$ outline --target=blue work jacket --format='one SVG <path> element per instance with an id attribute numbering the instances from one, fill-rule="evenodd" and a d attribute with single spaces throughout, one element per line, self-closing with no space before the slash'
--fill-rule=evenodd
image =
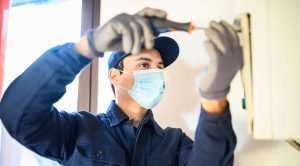
<path id="1" fill-rule="evenodd" d="M 132 122 L 120 108 L 113 101 L 105 114 L 94 115 L 85 111 L 70 113 L 63 111 L 59 111 L 52 105 L 62 97 L 66 90 L 66 86 L 73 81 L 75 77 L 86 65 L 90 63 L 90 60 L 78 54 L 73 43 L 67 43 L 62 45 L 49 49 L 18 77 L 15 79 L 7 89 L 0 103 L 0 117 L 5 127 L 13 138 L 29 149 L 47 158 L 57 161 L 62 165 L 75 166 L 175 166 L 229 166 L 233 165 L 233 154 L 236 143 L 236 138 L 231 123 L 231 117 L 229 109 L 224 115 L 218 116 L 214 116 L 208 115 L 202 108 L 197 128 L 194 141 L 184 134 L 181 129 L 173 128 L 162 129 L 155 121 L 151 110 L 148 111 L 143 120 L 137 129 L 134 128 Z"/>

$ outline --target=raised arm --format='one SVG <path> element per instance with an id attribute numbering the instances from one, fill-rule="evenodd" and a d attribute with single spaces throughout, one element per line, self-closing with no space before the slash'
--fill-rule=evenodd
<path id="1" fill-rule="evenodd" d="M 212 166 L 232 166 L 234 158 L 234 151 L 236 143 L 236 137 L 231 124 L 231 116 L 229 108 L 229 104 L 226 97 L 229 92 L 231 82 L 235 75 L 243 66 L 243 58 L 241 46 L 240 46 L 237 34 L 231 25 L 223 21 L 219 23 L 215 22 L 210 22 L 210 28 L 205 30 L 208 39 L 205 43 L 206 49 L 210 57 L 210 63 L 202 74 L 203 81 L 201 81 L 200 88 L 202 107 L 196 133 L 195 139 L 191 153 L 187 161 L 187 165 L 196 166 L 196 165 L 205 166 L 207 165 Z M 189 142 L 185 135 L 182 139 L 185 142 Z"/>
<path id="2" fill-rule="evenodd" d="M 62 162 L 72 153 L 77 136 L 77 129 L 75 115 L 64 112 L 58 112 L 52 105 L 62 97 L 66 90 L 66 85 L 73 81 L 73 80 L 83 67 L 91 61 L 76 52 L 72 43 L 68 43 L 48 50 L 18 77 L 13 81 L 6 91 L 0 103 L 0 117 L 4 125 L 10 134 L 10 135 L 28 148 L 46 157 Z"/>

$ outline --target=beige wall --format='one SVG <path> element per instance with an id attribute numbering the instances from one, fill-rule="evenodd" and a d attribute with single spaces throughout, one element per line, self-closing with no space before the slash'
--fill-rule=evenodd
<path id="1" fill-rule="evenodd" d="M 162 127 L 178 127 L 183 129 L 189 136 L 193 138 L 195 129 L 197 124 L 200 106 L 200 97 L 198 91 L 199 74 L 205 64 L 208 60 L 207 56 L 202 46 L 202 43 L 205 37 L 202 31 L 196 31 L 190 35 L 183 32 L 176 32 L 165 34 L 172 37 L 179 43 L 181 52 L 178 60 L 171 66 L 166 69 L 165 73 L 167 84 L 167 93 L 162 101 L 154 110 L 155 118 Z M 113 16 L 121 12 L 134 13 L 146 6 L 160 8 L 166 10 L 169 14 L 168 18 L 175 21 L 192 21 L 197 25 L 206 26 L 210 20 L 218 20 L 223 19 L 229 22 L 233 21 L 235 15 L 242 11 L 244 4 L 236 0 L 184 0 L 165 0 L 155 1 L 146 0 L 142 1 L 138 0 L 102 0 L 101 13 L 102 16 L 101 21 L 103 23 Z M 300 163 L 300 153 L 295 150 L 283 141 L 273 141 L 253 140 L 251 136 L 247 134 L 247 113 L 241 108 L 241 102 L 243 95 L 243 89 L 240 80 L 239 73 L 232 83 L 231 91 L 228 97 L 229 99 L 233 117 L 233 125 L 237 136 L 238 142 L 235 154 L 235 166 L 283 166 L 298 166 Z M 108 55 L 100 61 L 100 66 L 99 79 L 100 84 L 99 101 L 99 112 L 105 112 L 110 100 L 113 98 L 106 75 L 107 71 L 106 65 Z"/>

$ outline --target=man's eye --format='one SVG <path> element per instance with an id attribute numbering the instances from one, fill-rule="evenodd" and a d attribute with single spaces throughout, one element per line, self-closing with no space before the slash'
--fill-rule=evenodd
<path id="1" fill-rule="evenodd" d="M 139 65 L 141 66 L 139 67 L 144 68 L 149 68 L 149 65 L 147 63 L 143 63 Z"/>

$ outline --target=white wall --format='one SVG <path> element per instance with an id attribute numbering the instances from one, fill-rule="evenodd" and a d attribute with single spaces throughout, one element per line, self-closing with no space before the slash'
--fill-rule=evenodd
<path id="1" fill-rule="evenodd" d="M 166 69 L 165 73 L 167 84 L 167 92 L 165 97 L 159 105 L 154 110 L 155 118 L 162 127 L 178 127 L 183 129 L 189 136 L 193 138 L 198 118 L 200 106 L 200 97 L 198 91 L 198 76 L 207 60 L 207 55 L 203 48 L 202 43 L 205 37 L 202 31 L 196 31 L 190 35 L 183 32 L 176 32 L 165 34 L 172 37 L 179 43 L 181 52 L 178 60 L 171 66 Z M 249 5 L 250 2 L 246 3 L 242 3 L 236 0 L 184 0 L 162 0 L 158 1 L 150 0 L 102 0 L 101 9 L 101 22 L 103 23 L 113 16 L 121 12 L 134 13 L 147 6 L 152 7 L 159 8 L 167 11 L 169 15 L 168 18 L 172 20 L 185 22 L 192 21 L 197 25 L 206 26 L 210 20 L 218 20 L 223 19 L 229 22 L 233 21 L 235 15 L 247 8 L 242 5 Z M 229 99 L 233 117 L 233 125 L 237 136 L 238 142 L 235 154 L 235 166 L 254 166 L 280 166 L 284 165 L 293 166 L 299 165 L 300 161 L 300 153 L 295 150 L 283 141 L 275 141 L 253 140 L 251 136 L 247 134 L 247 113 L 241 108 L 241 102 L 243 95 L 243 89 L 240 80 L 239 73 L 232 83 L 231 91 L 228 97 Z M 99 82 L 99 112 L 104 112 L 113 96 L 111 92 L 107 77 L 107 69 L 106 65 L 108 56 L 100 60 Z"/>

